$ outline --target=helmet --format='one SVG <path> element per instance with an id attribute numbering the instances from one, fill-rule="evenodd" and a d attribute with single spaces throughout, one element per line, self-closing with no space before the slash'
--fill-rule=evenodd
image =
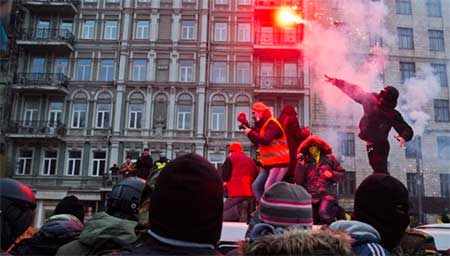
<path id="1" fill-rule="evenodd" d="M 0 194 L 1 200 L 0 204 L 1 208 L 1 222 L 0 226 L 1 234 L 1 250 L 7 250 L 17 237 L 21 235 L 28 227 L 32 222 L 34 218 L 34 210 L 36 206 L 36 199 L 31 189 L 26 185 L 13 179 L 7 178 L 0 178 Z"/>
<path id="2" fill-rule="evenodd" d="M 143 190 L 145 186 L 145 180 L 135 177 L 131 177 L 126 179 L 125 179 L 113 187 L 107 201 L 107 213 L 117 217 L 126 219 L 137 220 L 137 216 L 139 208 L 141 196 Z"/>

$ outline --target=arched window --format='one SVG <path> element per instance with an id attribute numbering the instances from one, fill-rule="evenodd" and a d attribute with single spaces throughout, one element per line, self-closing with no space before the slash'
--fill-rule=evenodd
<path id="1" fill-rule="evenodd" d="M 111 96 L 108 92 L 103 92 L 99 95 L 98 95 L 96 107 L 96 117 L 95 128 L 99 128 L 103 129 L 112 127 L 111 126 L 111 122 L 112 104 Z"/>
<path id="2" fill-rule="evenodd" d="M 247 117 L 247 118 L 250 122 L 251 115 L 250 117 L 250 101 L 249 97 L 244 95 L 241 95 L 236 98 L 235 112 L 234 117 L 237 117 L 238 113 L 242 112 L 246 113 Z M 236 119 L 237 118 L 232 118 L 232 120 L 236 120 L 234 122 L 234 130 L 239 130 L 239 128 L 238 128 L 240 124 Z"/>
<path id="3" fill-rule="evenodd" d="M 138 129 L 142 128 L 143 124 L 143 116 L 145 107 L 145 103 L 144 96 L 141 92 L 136 92 L 131 95 L 130 94 L 128 109 L 128 128 L 133 129 Z"/>
<path id="4" fill-rule="evenodd" d="M 74 128 L 86 128 L 88 108 L 88 98 L 85 92 L 79 92 L 74 95 L 72 103 L 72 118 L 71 127 Z"/>
<path id="5" fill-rule="evenodd" d="M 193 114 L 193 103 L 192 98 L 188 93 L 187 95 L 186 93 L 179 96 L 177 102 L 177 129 L 182 130 L 191 130 L 192 128 Z"/>
<path id="6" fill-rule="evenodd" d="M 168 99 L 166 95 L 161 93 L 162 94 L 158 94 L 155 98 L 154 104 L 153 123 L 153 127 L 154 129 L 158 127 L 159 128 L 165 129 L 167 125 L 168 101 Z"/>
<path id="7" fill-rule="evenodd" d="M 213 97 L 211 107 L 210 114 L 211 112 L 210 121 L 210 129 L 214 131 L 222 131 L 226 130 L 226 101 L 224 96 L 222 95 L 217 95 Z"/>

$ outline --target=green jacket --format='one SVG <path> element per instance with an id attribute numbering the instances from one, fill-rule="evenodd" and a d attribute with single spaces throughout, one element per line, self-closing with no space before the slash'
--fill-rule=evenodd
<path id="1" fill-rule="evenodd" d="M 115 249 L 120 249 L 120 247 L 134 243 L 137 239 L 137 237 L 134 230 L 137 224 L 137 222 L 119 218 L 109 215 L 105 212 L 101 212 L 94 215 L 92 219 L 85 224 L 85 228 L 81 233 L 79 239 L 71 242 L 61 247 L 58 251 L 56 255 L 93 255 L 101 253 L 99 252 Z"/>

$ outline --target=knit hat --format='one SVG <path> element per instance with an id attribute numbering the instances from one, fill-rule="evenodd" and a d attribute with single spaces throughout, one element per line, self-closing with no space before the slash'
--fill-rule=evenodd
<path id="1" fill-rule="evenodd" d="M 84 222 L 84 208 L 82 204 L 76 196 L 72 195 L 63 198 L 57 205 L 54 211 L 53 215 L 64 214 L 68 214 L 72 215 L 76 217 L 82 222 Z"/>
<path id="2" fill-rule="evenodd" d="M 215 245 L 219 241 L 222 227 L 223 197 L 223 182 L 218 172 L 213 165 L 204 158 L 194 153 L 190 153 L 177 158 L 167 164 L 160 174 L 156 182 L 154 191 L 151 196 L 149 208 L 149 222 L 151 231 L 162 237 L 184 241 L 198 243 L 203 243 Z"/>
<path id="3" fill-rule="evenodd" d="M 257 102 L 252 105 L 252 110 L 258 112 L 262 112 L 268 109 L 268 107 L 263 103 L 261 102 Z"/>
<path id="4" fill-rule="evenodd" d="M 242 152 L 243 150 L 243 149 L 242 145 L 238 142 L 234 142 L 229 146 L 228 150 L 231 152 Z"/>
<path id="5" fill-rule="evenodd" d="M 312 210 L 311 195 L 302 187 L 298 185 L 285 182 L 279 182 L 271 186 L 263 195 L 260 202 L 260 220 L 266 223 L 272 224 L 272 225 L 285 227 L 295 225 L 301 225 L 309 228 L 313 226 Z"/>
<path id="6" fill-rule="evenodd" d="M 409 224 L 409 217 L 408 213 L 409 207 L 409 203 L 408 192 L 405 186 L 397 179 L 387 174 L 373 174 L 364 179 L 357 189 L 355 194 L 353 219 L 366 223 L 374 227 L 380 234 L 383 245 L 390 251 L 397 245 Z"/>
<path id="7" fill-rule="evenodd" d="M 393 109 L 396 107 L 399 94 L 398 90 L 395 87 L 391 86 L 386 86 L 379 94 L 379 95 L 381 98 L 381 104 L 385 107 L 389 109 Z"/>

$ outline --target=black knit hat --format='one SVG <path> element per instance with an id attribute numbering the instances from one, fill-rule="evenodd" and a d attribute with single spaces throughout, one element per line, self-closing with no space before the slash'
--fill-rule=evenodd
<path id="1" fill-rule="evenodd" d="M 152 193 L 149 208 L 149 219 L 150 229 L 155 233 L 161 236 L 178 240 L 198 243 L 215 244 L 219 241 L 222 227 L 223 195 L 223 186 L 222 180 L 214 166 L 201 156 L 191 153 L 177 158 L 167 164 L 160 174 L 156 183 L 154 192 Z"/>
<path id="2" fill-rule="evenodd" d="M 60 202 L 59 202 L 54 211 L 53 215 L 62 214 L 70 214 L 76 217 L 82 222 L 84 221 L 84 208 L 82 204 L 76 196 L 72 195 L 64 197 Z"/>
<path id="3" fill-rule="evenodd" d="M 385 107 L 389 109 L 393 109 L 396 107 L 399 94 L 398 90 L 395 87 L 391 86 L 387 86 L 380 92 L 379 96 L 381 97 L 381 104 Z"/>
<path id="4" fill-rule="evenodd" d="M 372 174 L 362 181 L 355 194 L 353 219 L 366 223 L 374 227 L 380 234 L 382 243 L 388 250 L 392 250 L 399 242 L 405 230 L 409 224 L 409 203 L 408 192 L 405 186 L 397 179 L 387 174 Z"/>

